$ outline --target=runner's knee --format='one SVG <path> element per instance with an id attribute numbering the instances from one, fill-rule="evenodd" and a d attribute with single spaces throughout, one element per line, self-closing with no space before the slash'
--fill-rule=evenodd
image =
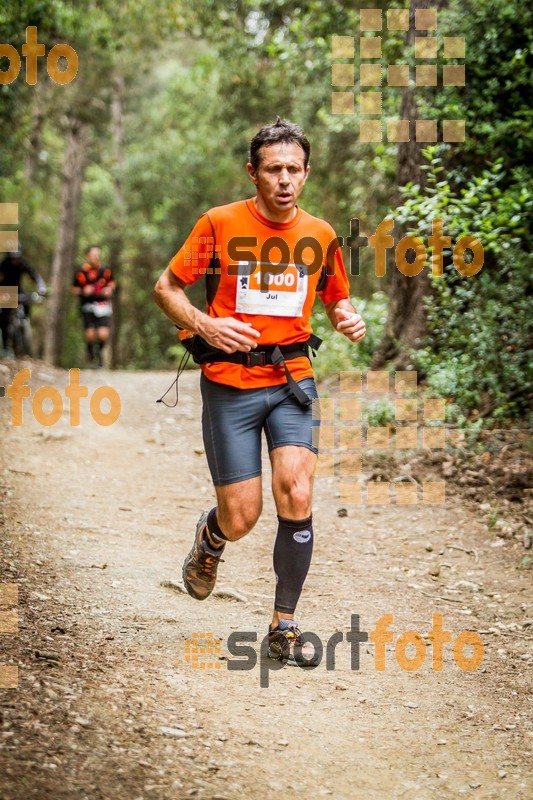
<path id="1" fill-rule="evenodd" d="M 223 508 L 220 504 L 217 513 L 217 517 L 220 526 L 229 541 L 234 541 L 240 539 L 251 531 L 259 519 L 261 512 L 261 507 L 257 508 L 251 504 L 248 508 L 243 502 L 242 507 Z"/>
<path id="2" fill-rule="evenodd" d="M 283 502 L 284 504 L 289 506 L 294 513 L 296 518 L 302 517 L 309 513 L 311 505 L 311 482 L 306 476 L 298 475 L 288 475 L 279 478 L 274 491 Z"/>

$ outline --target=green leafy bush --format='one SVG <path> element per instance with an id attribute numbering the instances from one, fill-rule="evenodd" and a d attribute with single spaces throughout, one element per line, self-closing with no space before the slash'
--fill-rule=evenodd
<path id="1" fill-rule="evenodd" d="M 361 342 L 353 344 L 346 337 L 334 330 L 331 324 L 323 306 L 317 303 L 313 311 L 311 322 L 314 333 L 324 340 L 318 356 L 313 365 L 318 380 L 322 380 L 330 375 L 338 372 L 364 368 L 369 365 L 373 352 L 379 340 L 386 317 L 387 305 L 387 297 L 383 292 L 377 291 L 368 299 L 352 298 L 352 302 L 366 323 L 366 336 Z"/>
<path id="2" fill-rule="evenodd" d="M 389 424 L 395 424 L 396 419 L 394 406 L 390 400 L 385 398 L 383 399 L 369 402 L 364 408 L 363 417 L 363 421 L 366 425 L 374 427 L 385 427 Z"/>
<path id="3" fill-rule="evenodd" d="M 522 169 L 506 175 L 500 160 L 457 189 L 443 176 L 444 168 L 434 146 L 425 151 L 427 159 L 427 185 L 423 193 L 418 186 L 407 186 L 403 191 L 405 199 L 397 214 L 397 219 L 427 237 L 430 233 L 432 220 L 441 217 L 444 221 L 444 233 L 451 236 L 453 241 L 465 235 L 477 237 L 484 247 L 485 260 L 481 271 L 471 277 L 463 277 L 449 262 L 445 267 L 443 276 L 431 278 L 433 294 L 427 298 L 428 336 L 422 348 L 412 354 L 415 364 L 426 376 L 430 392 L 453 399 L 448 416 L 480 415 L 485 418 L 502 420 L 523 416 L 528 409 L 528 388 L 531 384 L 530 352 L 532 337 L 530 298 L 531 257 L 527 245 L 527 221 L 533 207 L 531 180 Z"/>

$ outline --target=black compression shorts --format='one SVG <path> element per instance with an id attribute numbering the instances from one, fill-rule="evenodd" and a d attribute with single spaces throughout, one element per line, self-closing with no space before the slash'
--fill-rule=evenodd
<path id="1" fill-rule="evenodd" d="M 304 407 L 298 402 L 286 384 L 256 389 L 239 389 L 209 380 L 202 373 L 201 380 L 201 389 L 203 401 L 202 423 L 204 444 L 214 486 L 226 485 L 261 475 L 261 437 L 264 429 L 269 452 L 278 446 L 293 445 L 307 448 L 316 454 L 318 450 L 314 443 L 317 439 L 312 434 L 312 429 L 320 424 L 319 419 L 313 420 L 312 406 Z M 318 398 L 314 378 L 305 378 L 297 382 L 311 398 Z"/>

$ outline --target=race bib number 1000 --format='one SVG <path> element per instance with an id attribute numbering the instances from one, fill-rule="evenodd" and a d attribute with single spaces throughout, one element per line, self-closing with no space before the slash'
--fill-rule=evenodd
<path id="1" fill-rule="evenodd" d="M 276 316 L 288 316 L 292 317 L 301 316 L 308 289 L 308 282 L 307 269 L 304 265 L 286 264 L 276 265 L 276 269 L 272 272 L 272 264 L 258 264 L 253 272 L 249 274 L 248 262 L 239 262 L 239 273 L 237 277 L 236 294 L 236 312 L 240 313 Z"/>

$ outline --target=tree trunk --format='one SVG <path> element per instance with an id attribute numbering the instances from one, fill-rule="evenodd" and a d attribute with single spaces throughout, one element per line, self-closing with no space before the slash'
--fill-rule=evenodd
<path id="1" fill-rule="evenodd" d="M 418 347 L 426 331 L 426 316 L 423 300 L 430 293 L 429 274 L 427 267 L 415 277 L 404 276 L 394 265 L 390 274 L 388 291 L 389 301 L 387 319 L 380 342 L 372 358 L 371 367 L 375 369 L 382 368 L 388 361 L 395 360 L 395 368 L 402 369 L 409 365 L 408 349 Z M 396 186 L 403 186 L 409 182 L 424 186 L 424 172 L 421 168 L 423 161 L 421 154 L 423 143 L 416 142 L 415 133 L 415 121 L 417 117 L 417 107 L 414 87 L 408 85 L 402 94 L 400 118 L 409 120 L 410 140 L 398 144 Z M 444 0 L 410 0 L 410 25 L 405 38 L 406 49 L 413 47 L 415 35 L 415 8 L 442 8 L 445 4 Z M 402 238 L 407 232 L 397 225 L 395 232 L 398 239 Z M 425 36 L 426 32 L 416 31 L 416 37 Z"/>
<path id="2" fill-rule="evenodd" d="M 111 364 L 114 369 L 119 365 L 120 358 L 119 351 L 120 313 L 121 309 L 120 298 L 121 289 L 119 281 L 123 244 L 124 212 L 123 177 L 124 149 L 124 131 L 123 127 L 124 111 L 125 83 L 122 75 L 116 73 L 113 78 L 112 85 L 111 119 L 114 148 L 114 159 L 113 180 L 114 186 L 115 204 L 109 248 L 109 265 L 113 272 L 116 283 L 116 287 L 113 299 L 113 325 L 111 333 Z"/>
<path id="3" fill-rule="evenodd" d="M 31 185 L 34 181 L 41 147 L 42 133 L 42 129 L 46 114 L 43 105 L 42 90 L 42 82 L 37 82 L 32 92 L 32 115 L 24 168 L 26 182 Z"/>
<path id="4" fill-rule="evenodd" d="M 51 280 L 51 293 L 48 311 L 47 329 L 45 340 L 45 360 L 53 365 L 58 365 L 62 351 L 64 313 L 65 309 L 65 293 L 73 267 L 77 241 L 78 217 L 86 158 L 87 142 L 87 124 L 75 118 L 70 120 L 67 139 L 62 181 L 59 222 L 56 245 L 53 258 Z"/>

